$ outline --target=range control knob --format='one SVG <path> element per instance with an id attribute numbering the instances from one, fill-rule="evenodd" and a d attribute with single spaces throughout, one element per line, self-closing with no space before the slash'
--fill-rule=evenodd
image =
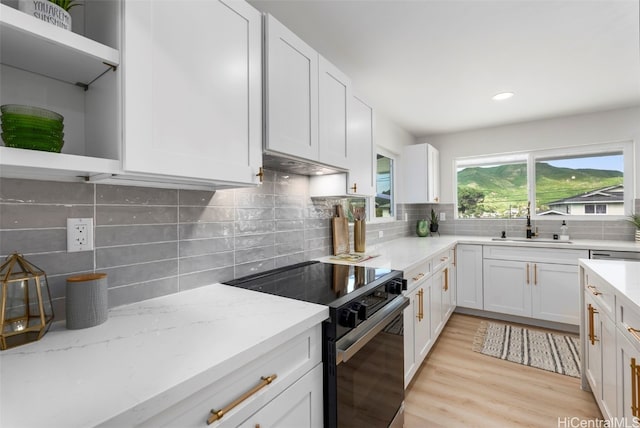
<path id="1" fill-rule="evenodd" d="M 365 303 L 359 302 L 355 302 L 350 308 L 357 312 L 358 319 L 362 320 L 366 320 L 368 315 L 368 307 Z"/>
<path id="2" fill-rule="evenodd" d="M 340 313 L 339 322 L 342 326 L 350 328 L 355 328 L 357 324 L 358 316 L 358 312 L 353 309 L 349 308 L 347 309 L 343 309 Z"/>
<path id="3" fill-rule="evenodd" d="M 402 280 L 401 280 L 394 279 L 386 283 L 386 291 L 389 293 L 398 295 L 402 293 L 403 287 Z"/>

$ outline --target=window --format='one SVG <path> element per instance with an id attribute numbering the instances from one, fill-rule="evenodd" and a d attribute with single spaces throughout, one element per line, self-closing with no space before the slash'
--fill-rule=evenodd
<path id="1" fill-rule="evenodd" d="M 377 155 L 376 170 L 376 185 L 375 208 L 375 218 L 395 218 L 394 183 L 394 160 L 391 158 L 378 153 Z"/>
<path id="2" fill-rule="evenodd" d="M 584 213 L 587 214 L 607 214 L 607 205 L 603 204 L 585 204 L 584 207 Z"/>
<path id="3" fill-rule="evenodd" d="M 458 218 L 514 218 L 526 216 L 528 204 L 531 200 L 531 213 L 539 218 L 563 216 L 623 216 L 633 211 L 632 196 L 632 153 L 633 147 L 631 142 L 606 144 L 481 158 L 456 160 L 456 174 L 457 210 Z"/>
<path id="4" fill-rule="evenodd" d="M 349 222 L 353 222 L 353 213 L 359 208 L 365 208 L 365 212 L 367 212 L 369 221 L 388 221 L 395 220 L 395 161 L 392 155 L 388 155 L 378 153 L 376 157 L 376 181 L 375 196 L 370 198 L 347 198 L 343 203 Z"/>
<path id="5" fill-rule="evenodd" d="M 621 151 L 594 155 L 546 158 L 537 158 L 535 165 L 536 184 L 535 189 L 536 211 L 537 215 L 624 215 L 624 157 Z"/>
<path id="6" fill-rule="evenodd" d="M 528 194 L 527 166 L 526 157 L 521 156 L 517 157 L 493 157 L 470 162 L 457 162 L 457 184 L 458 218 L 507 218 L 518 217 L 526 215 L 527 203 L 529 199 Z"/>

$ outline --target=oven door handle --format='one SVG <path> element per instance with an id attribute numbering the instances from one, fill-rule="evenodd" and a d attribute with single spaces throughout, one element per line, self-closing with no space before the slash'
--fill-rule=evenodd
<path id="1" fill-rule="evenodd" d="M 357 328 L 339 340 L 336 344 L 336 365 L 342 362 L 346 362 L 352 357 L 369 342 L 392 321 L 409 305 L 409 299 L 403 296 L 400 296 L 382 309 L 377 312 L 370 318 L 364 322 Z"/>

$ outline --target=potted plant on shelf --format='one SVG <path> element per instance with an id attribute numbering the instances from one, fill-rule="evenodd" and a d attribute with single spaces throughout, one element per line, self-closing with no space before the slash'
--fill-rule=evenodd
<path id="1" fill-rule="evenodd" d="M 439 221 L 437 213 L 432 209 L 431 208 L 430 222 L 429 229 L 432 234 L 438 232 Z"/>
<path id="2" fill-rule="evenodd" d="M 19 0 L 18 5 L 19 10 L 24 12 L 36 18 L 52 24 L 56 26 L 67 30 L 71 30 L 71 17 L 68 11 L 73 7 L 82 5 L 79 2 L 71 0 Z"/>
<path id="3" fill-rule="evenodd" d="M 640 214 L 635 214 L 635 213 L 628 217 L 627 216 L 627 221 L 628 221 L 634 225 L 636 229 L 635 232 L 635 241 L 639 243 L 640 243 Z"/>

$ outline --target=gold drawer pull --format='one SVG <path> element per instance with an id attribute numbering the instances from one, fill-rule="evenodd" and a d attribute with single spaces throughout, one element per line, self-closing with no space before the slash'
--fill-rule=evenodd
<path id="1" fill-rule="evenodd" d="M 627 327 L 628 332 L 637 340 L 640 341 L 640 330 L 632 328 L 633 327 Z"/>
<path id="2" fill-rule="evenodd" d="M 448 268 L 445 268 L 444 271 L 444 288 L 443 286 L 444 291 L 448 291 L 449 285 L 448 279 L 449 275 Z"/>
<path id="3" fill-rule="evenodd" d="M 602 292 L 599 292 L 595 286 L 591 285 L 590 285 L 586 287 L 591 290 L 592 294 L 597 296 L 602 294 Z"/>
<path id="4" fill-rule="evenodd" d="M 589 325 L 588 323 L 589 329 L 589 339 L 592 345 L 595 345 L 595 342 L 599 340 L 597 338 L 595 335 L 594 318 L 594 314 L 599 312 L 590 304 L 588 304 L 589 320 L 588 319 Z"/>
<path id="5" fill-rule="evenodd" d="M 417 281 L 424 277 L 426 275 L 423 273 L 419 273 L 418 275 L 412 278 L 414 280 L 412 281 Z"/>
<path id="6" fill-rule="evenodd" d="M 448 260 L 448 257 L 443 257 L 439 260 L 442 262 L 444 262 Z"/>
<path id="7" fill-rule="evenodd" d="M 424 317 L 424 312 L 423 314 L 424 307 L 423 303 L 424 295 L 424 289 L 420 289 L 417 293 L 418 301 L 418 313 L 417 315 L 418 321 L 422 321 Z"/>
<path id="8" fill-rule="evenodd" d="M 278 375 L 274 374 L 267 377 L 261 377 L 261 381 L 255 386 L 250 390 L 246 392 L 224 408 L 220 410 L 211 410 L 211 416 L 207 420 L 208 425 L 220 419 L 227 413 L 264 387 L 268 385 L 274 381 Z"/>
<path id="9" fill-rule="evenodd" d="M 631 375 L 631 405 L 632 415 L 637 418 L 640 414 L 640 404 L 638 400 L 640 396 L 638 389 L 640 386 L 640 367 L 636 363 L 636 359 L 631 357 L 630 361 Z"/>

